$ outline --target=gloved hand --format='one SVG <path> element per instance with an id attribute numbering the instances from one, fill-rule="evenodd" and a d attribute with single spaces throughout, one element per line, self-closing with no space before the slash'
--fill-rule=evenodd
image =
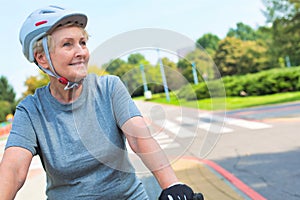
<path id="1" fill-rule="evenodd" d="M 193 200 L 193 197 L 194 193 L 192 189 L 188 186 L 184 184 L 176 184 L 167 188 L 162 191 L 159 197 L 159 200 Z"/>

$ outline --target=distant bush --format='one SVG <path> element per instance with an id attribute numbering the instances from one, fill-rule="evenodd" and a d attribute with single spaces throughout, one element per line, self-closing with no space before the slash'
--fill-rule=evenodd
<path id="1" fill-rule="evenodd" d="M 197 88 L 206 88 L 205 84 L 201 83 L 198 85 L 187 85 L 181 88 L 178 92 L 177 96 L 180 98 L 188 100 L 188 101 L 200 99 L 200 92 L 197 91 Z"/>
<path id="2" fill-rule="evenodd" d="M 266 70 L 258 73 L 239 76 L 227 76 L 222 78 L 222 79 L 226 93 L 226 96 L 258 96 L 285 92 L 300 91 L 300 67 L 293 67 L 291 68 L 276 69 Z M 181 88 L 178 92 L 178 96 L 187 100 L 193 100 L 214 97 L 218 96 L 218 93 L 214 92 L 214 85 L 215 84 L 219 84 L 215 81 L 211 81 L 208 83 L 202 82 L 197 85 L 187 86 Z M 218 92 L 222 95 L 222 91 Z M 218 89 L 218 85 L 215 86 Z M 208 88 L 207 83 L 209 86 Z"/>
<path id="3" fill-rule="evenodd" d="M 236 76 L 228 77 L 223 79 L 226 90 L 226 96 L 241 96 L 241 91 L 244 91 L 247 96 L 256 96 L 286 92 L 298 91 L 300 89 L 299 84 L 300 86 L 300 67 L 293 68 L 275 69 L 263 71 L 255 74 L 247 74 L 249 75 L 234 77 Z"/>

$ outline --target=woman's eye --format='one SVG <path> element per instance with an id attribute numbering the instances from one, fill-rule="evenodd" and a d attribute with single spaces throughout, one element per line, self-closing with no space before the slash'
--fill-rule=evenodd
<path id="1" fill-rule="evenodd" d="M 86 46 L 86 41 L 81 41 L 81 45 Z"/>
<path id="2" fill-rule="evenodd" d="M 66 47 L 71 46 L 71 43 L 69 42 L 67 42 L 62 44 L 64 45 L 62 46 Z"/>

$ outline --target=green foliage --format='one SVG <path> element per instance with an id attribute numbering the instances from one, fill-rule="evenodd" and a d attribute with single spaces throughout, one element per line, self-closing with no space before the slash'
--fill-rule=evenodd
<path id="1" fill-rule="evenodd" d="M 7 78 L 3 76 L 1 76 L 0 79 L 0 101 L 7 101 L 13 103 L 15 101 L 15 97 L 16 95 L 13 88 L 8 82 Z"/>
<path id="2" fill-rule="evenodd" d="M 28 95 L 33 95 L 36 89 L 41 87 L 47 85 L 49 81 L 49 78 L 47 74 L 40 71 L 40 73 L 36 76 L 30 76 L 25 82 L 25 86 L 27 86 L 27 90 L 23 93 L 23 97 L 21 98 L 24 98 Z"/>
<path id="3" fill-rule="evenodd" d="M 103 69 L 109 73 L 110 74 L 114 74 L 116 70 L 120 68 L 123 65 L 127 63 L 123 60 L 119 58 L 116 59 L 104 65 Z"/>
<path id="4" fill-rule="evenodd" d="M 237 25 L 236 29 L 232 28 L 230 28 L 227 34 L 227 37 L 234 37 L 244 41 L 250 40 L 253 41 L 257 39 L 257 34 L 255 30 L 250 27 L 250 26 L 245 24 L 241 22 L 240 21 Z"/>
<path id="5" fill-rule="evenodd" d="M 91 73 L 99 75 L 97 76 L 102 76 L 108 74 L 107 71 L 106 71 L 100 67 L 99 67 L 95 65 L 91 66 L 88 67 L 88 72 Z"/>
<path id="6" fill-rule="evenodd" d="M 16 104 L 15 99 L 16 94 L 15 93 L 12 86 L 9 84 L 7 78 L 3 76 L 1 76 L 0 79 L 0 122 L 5 121 L 6 119 L 7 114 L 12 114 L 14 113 Z"/>
<path id="7" fill-rule="evenodd" d="M 145 58 L 142 54 L 138 53 L 134 54 L 131 54 L 128 58 L 128 64 L 134 64 L 132 65 L 140 64 L 144 59 L 145 61 Z"/>
<path id="8" fill-rule="evenodd" d="M 262 44 L 255 41 L 243 41 L 239 39 L 232 37 L 227 37 L 219 42 L 219 47 L 214 57 L 214 60 L 220 72 L 223 76 L 230 75 L 240 75 L 249 73 L 253 73 L 269 68 L 268 63 L 268 57 L 266 56 L 267 48 Z"/>
<path id="9" fill-rule="evenodd" d="M 274 55 L 278 60 L 281 57 L 285 58 L 288 56 L 290 60 L 292 66 L 295 66 L 300 64 L 300 34 L 299 29 L 298 29 L 294 31 L 293 29 L 295 28 L 293 22 L 290 21 L 285 19 L 278 19 L 276 20 L 275 20 L 272 27 L 273 29 L 273 46 L 277 47 L 276 48 L 276 52 L 275 50 Z"/>
<path id="10" fill-rule="evenodd" d="M 272 23 L 278 19 L 280 19 L 284 18 L 290 20 L 297 14 L 299 10 L 300 2 L 297 0 L 262 0 L 262 1 L 266 8 L 263 12 L 268 22 Z"/>
<path id="11" fill-rule="evenodd" d="M 201 47 L 207 50 L 210 49 L 215 51 L 216 49 L 217 51 L 218 45 L 219 40 L 220 42 L 220 38 L 218 36 L 211 33 L 207 33 L 205 34 L 196 41 L 197 47 L 199 48 Z"/>
<path id="12" fill-rule="evenodd" d="M 185 77 L 187 81 L 191 83 L 193 82 L 192 67 L 192 63 L 191 63 L 186 59 L 180 59 L 177 63 L 177 67 L 181 74 Z"/>
<path id="13" fill-rule="evenodd" d="M 210 92 L 207 86 L 207 84 L 206 82 L 202 82 L 196 85 L 192 84 L 186 85 L 179 90 L 177 94 L 179 98 L 182 98 L 187 100 L 187 101 L 203 99 L 210 98 L 211 96 Z"/>
<path id="14" fill-rule="evenodd" d="M 204 80 L 210 80 L 215 78 L 214 64 L 212 58 L 206 51 L 202 49 L 196 48 L 195 50 L 187 54 L 185 58 L 181 59 L 177 62 L 177 66 L 178 70 L 185 78 L 188 82 L 193 83 L 194 83 L 194 79 L 192 71 L 192 65 L 194 64 L 196 67 L 198 79 L 199 82 L 202 82 Z"/>
<path id="15" fill-rule="evenodd" d="M 247 96 L 258 96 L 277 93 L 293 91 L 297 91 L 300 89 L 299 86 L 300 68 L 299 67 L 295 68 L 275 69 L 263 71 L 259 73 L 255 74 L 249 74 L 245 76 L 235 76 L 223 78 L 226 90 L 226 96 L 241 96 L 241 91 L 245 92 Z"/>
<path id="16" fill-rule="evenodd" d="M 241 76 L 227 76 L 222 79 L 225 87 L 226 96 L 260 96 L 265 95 L 286 92 L 291 92 L 300 91 L 300 67 L 296 67 L 292 68 L 276 69 L 267 70 L 254 74 L 249 74 Z M 220 83 L 219 84 L 216 79 L 215 81 L 203 82 L 197 85 L 192 85 L 186 86 L 182 88 L 178 91 L 178 96 L 185 99 L 189 101 L 192 100 L 209 98 L 214 97 L 221 97 L 225 96 L 221 91 L 217 91 Z"/>
<path id="17" fill-rule="evenodd" d="M 273 50 L 273 60 L 272 58 L 273 63 L 277 62 L 280 60 L 289 58 L 290 62 L 292 66 L 296 66 L 300 64 L 300 34 L 299 30 L 300 26 L 300 2 L 297 0 L 264 0 L 263 2 L 267 8 L 264 12 L 268 22 L 272 23 L 272 42 L 270 46 Z"/>
<path id="18" fill-rule="evenodd" d="M 7 101 L 2 101 L 1 99 L 0 104 L 0 122 L 6 121 L 6 116 L 9 114 L 13 113 L 13 110 L 15 109 L 11 108 L 15 105 Z"/>
<path id="19" fill-rule="evenodd" d="M 158 63 L 155 67 L 148 62 L 150 61 L 145 60 L 144 56 L 138 53 L 132 54 L 128 56 L 127 62 L 123 60 L 119 59 L 114 60 L 107 64 L 105 64 L 107 72 L 114 75 L 119 76 L 126 86 L 132 96 L 142 96 L 144 92 L 142 76 L 140 66 L 143 66 L 146 77 L 147 85 L 148 89 L 154 93 L 159 93 L 164 91 L 160 69 L 160 65 Z M 179 89 L 181 82 L 179 78 L 180 74 L 175 63 L 167 58 L 162 58 L 162 61 L 164 68 L 169 89 L 170 88 L 173 90 Z"/>

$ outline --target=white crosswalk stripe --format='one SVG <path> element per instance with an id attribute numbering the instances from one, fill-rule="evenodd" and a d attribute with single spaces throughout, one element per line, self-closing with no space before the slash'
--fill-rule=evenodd
<path id="1" fill-rule="evenodd" d="M 232 129 L 222 126 L 222 124 L 217 124 L 209 123 L 204 121 L 200 121 L 196 119 L 191 120 L 190 118 L 184 117 L 182 120 L 182 117 L 177 117 L 176 120 L 177 121 L 181 124 L 185 124 L 187 123 L 193 125 L 197 125 L 198 128 L 203 130 L 208 131 L 215 133 L 228 133 L 233 131 Z M 195 136 L 195 133 L 192 132 L 188 130 L 184 130 L 184 136 L 180 136 L 183 137 L 188 137 Z M 180 129 L 180 125 L 176 124 L 178 130 Z M 211 121 L 210 118 L 209 121 Z M 176 123 L 172 123 L 174 124 Z M 172 125 L 174 126 L 176 125 Z"/>
<path id="2" fill-rule="evenodd" d="M 260 129 L 269 128 L 273 127 L 271 125 L 259 122 L 246 120 L 241 119 L 227 118 L 226 120 L 225 118 L 225 123 L 228 124 L 235 125 L 246 128 L 251 129 Z"/>
<path id="3" fill-rule="evenodd" d="M 195 133 L 191 131 L 188 130 L 188 129 L 181 126 L 177 123 L 173 122 L 169 120 L 165 120 L 164 127 L 166 129 L 176 135 L 176 137 L 185 138 L 191 137 L 195 136 Z"/>
<path id="4" fill-rule="evenodd" d="M 186 117 L 179 117 L 175 118 L 176 122 L 169 120 L 165 119 L 162 124 L 165 131 L 171 132 L 174 136 L 182 139 L 195 137 L 197 135 L 196 130 L 192 130 L 185 127 L 185 125 L 189 125 L 195 129 L 195 125 L 200 129 L 209 132 L 217 134 L 221 134 L 233 132 L 234 129 L 226 127 L 226 125 L 236 126 L 253 130 L 269 128 L 273 127 L 272 125 L 260 122 L 248 120 L 232 118 L 223 118 L 220 116 L 208 114 L 200 114 L 198 119 L 193 119 Z M 158 142 L 163 149 L 175 148 L 181 146 L 177 142 L 164 132 L 163 131 L 158 134 L 153 136 Z M 127 148 L 130 153 L 132 153 L 128 144 L 127 143 Z"/>
<path id="5" fill-rule="evenodd" d="M 210 121 L 224 122 L 224 123 L 228 125 L 232 125 L 241 127 L 249 129 L 253 129 L 255 130 L 260 129 L 271 128 L 272 126 L 272 125 L 261 122 L 260 122 L 249 120 L 235 118 L 223 117 L 217 115 L 205 114 L 200 114 L 199 116 L 200 120 L 203 119 L 210 119 Z"/>
<path id="6" fill-rule="evenodd" d="M 209 132 L 221 134 L 224 133 L 229 133 L 235 131 L 231 128 L 229 128 L 224 125 L 231 125 L 255 130 L 260 129 L 270 128 L 273 126 L 272 125 L 260 122 L 241 119 L 224 117 L 209 114 L 205 113 L 207 114 L 200 114 L 198 120 L 192 119 L 185 117 L 182 120 L 182 117 L 177 117 L 176 120 L 179 124 L 166 120 L 165 124 L 165 128 L 177 135 L 178 131 L 185 128 L 180 127 L 180 124 L 185 124 L 197 125 L 198 128 Z M 188 130 L 183 130 L 184 135 L 178 137 L 191 137 L 195 135 L 195 134 Z"/>

